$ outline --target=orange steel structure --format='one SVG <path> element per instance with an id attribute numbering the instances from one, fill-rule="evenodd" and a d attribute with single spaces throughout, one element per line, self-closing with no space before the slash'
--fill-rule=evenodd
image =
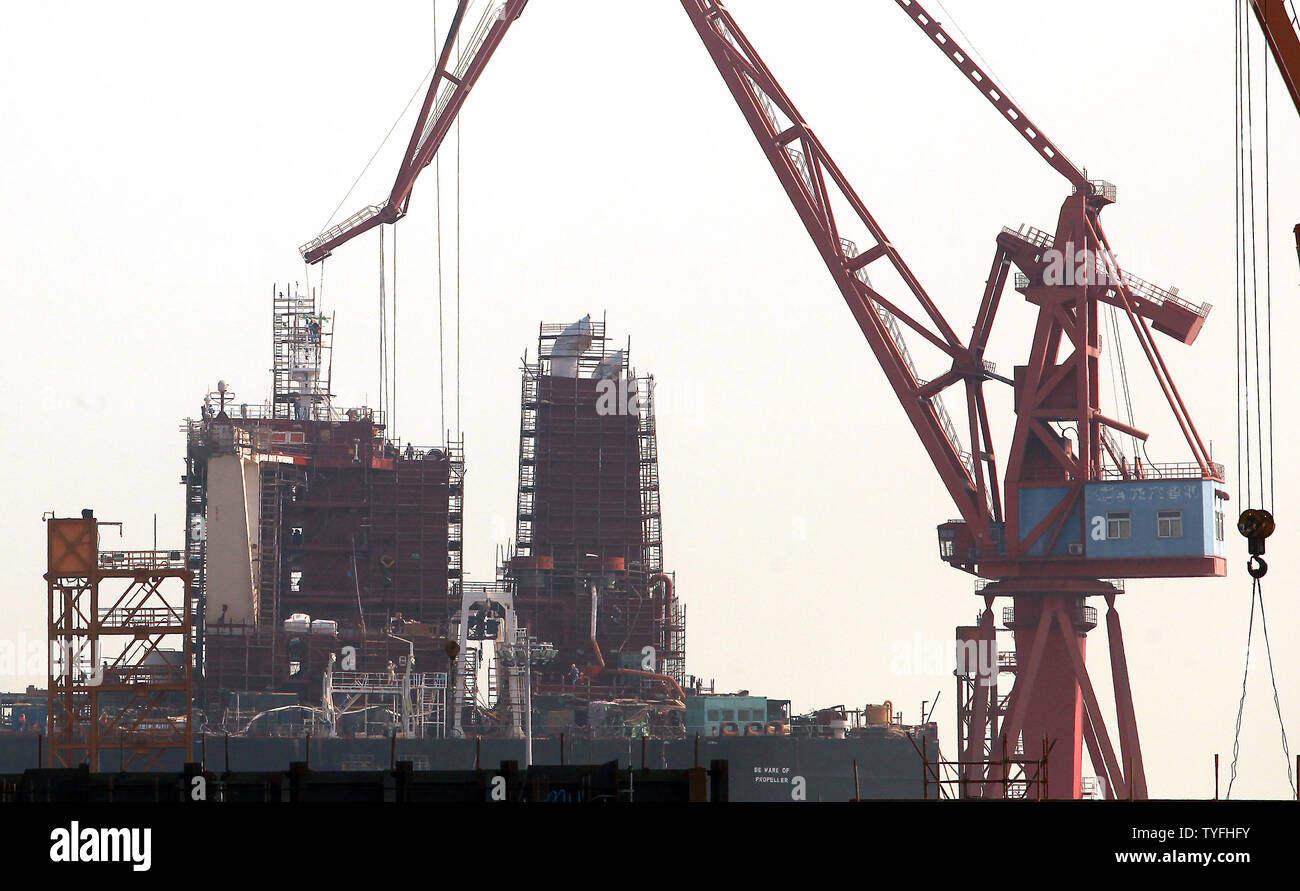
<path id="1" fill-rule="evenodd" d="M 192 657 L 190 597 L 193 573 L 185 568 L 184 551 L 100 551 L 99 525 L 91 510 L 84 510 L 80 518 L 47 518 L 48 631 L 50 647 L 48 680 L 50 763 L 57 768 L 88 764 L 91 770 L 158 768 L 168 753 L 183 754 L 184 763 L 192 760 Z M 177 647 L 163 647 L 171 639 Z"/>

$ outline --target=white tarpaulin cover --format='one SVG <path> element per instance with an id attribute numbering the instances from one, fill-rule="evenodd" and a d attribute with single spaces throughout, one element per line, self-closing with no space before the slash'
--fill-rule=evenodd
<path id="1" fill-rule="evenodd" d="M 602 358 L 592 375 L 595 380 L 617 379 L 621 376 L 624 358 L 624 351 L 620 349 Z"/>
<path id="2" fill-rule="evenodd" d="M 551 375 L 561 377 L 576 378 L 578 373 L 578 357 L 592 345 L 591 318 L 589 314 L 567 327 L 557 338 L 551 354 Z"/>

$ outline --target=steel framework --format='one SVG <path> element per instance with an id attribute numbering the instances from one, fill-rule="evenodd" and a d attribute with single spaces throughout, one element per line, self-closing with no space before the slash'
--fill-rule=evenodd
<path id="1" fill-rule="evenodd" d="M 630 347 L 610 350 L 604 320 L 590 321 L 590 345 L 571 357 L 558 345 L 565 336 L 566 325 L 541 324 L 536 363 L 525 363 L 522 382 L 519 479 L 515 547 L 508 567 L 522 621 L 537 635 L 558 647 L 560 657 L 537 673 L 536 688 L 545 693 L 573 692 L 564 679 L 568 665 L 582 666 L 589 680 L 583 690 L 613 699 L 623 687 L 638 691 L 660 686 L 680 688 L 685 679 L 685 616 L 670 576 L 663 572 L 658 460 L 652 377 L 638 376 L 630 363 Z M 556 363 L 573 362 L 572 376 L 555 372 Z M 653 668 L 644 671 L 646 647 L 654 650 Z M 618 394 L 604 406 L 601 393 Z"/>
<path id="2" fill-rule="evenodd" d="M 1252 8 L 1258 20 L 1285 84 L 1298 112 L 1300 112 L 1300 20 L 1292 0 L 1250 0 Z"/>
<path id="3" fill-rule="evenodd" d="M 47 524 L 48 635 L 51 647 L 48 682 L 51 763 L 59 768 L 88 764 L 93 771 L 105 769 L 104 752 L 118 751 L 121 770 L 157 768 L 168 751 L 183 753 L 185 762 L 192 760 L 192 702 L 191 587 L 193 576 L 181 551 L 99 551 L 99 523 L 88 509 L 81 518 L 49 518 Z M 177 642 L 179 649 L 163 648 L 168 639 Z"/>
<path id="4" fill-rule="evenodd" d="M 1119 269 L 1099 220 L 1099 212 L 1116 199 L 1113 185 L 1087 178 L 915 0 L 896 2 L 1032 147 L 1071 183 L 1054 236 L 1037 230 L 1002 231 L 969 344 L 960 339 L 725 8 L 715 0 L 681 0 L 694 26 L 834 279 L 962 517 L 941 527 L 948 563 L 992 581 L 983 591 L 989 610 L 995 596 L 1011 596 L 1020 619 L 1016 645 L 1020 670 L 999 734 L 995 719 L 1000 710 L 977 697 L 971 705 L 973 726 L 962 762 L 982 761 L 981 775 L 991 783 L 1006 754 L 1001 740 L 1024 738 L 1025 758 L 1037 760 L 1043 739 L 1056 746 L 1049 797 L 1079 797 L 1083 742 L 1117 793 L 1145 797 L 1145 784 L 1112 586 L 1097 578 L 1222 576 L 1226 565 L 1219 556 L 1147 556 L 1132 558 L 1044 557 L 1068 528 L 1082 533 L 1084 485 L 1106 479 L 1140 480 L 1154 470 L 1121 454 L 1110 431 L 1146 442 L 1147 433 L 1101 413 L 1098 369 L 1101 304 L 1117 306 L 1127 318 L 1191 452 L 1191 462 L 1156 469 L 1162 478 L 1223 481 L 1223 467 L 1212 463 L 1154 340 L 1153 329 L 1190 344 L 1210 311 Z M 1029 359 L 1010 379 L 998 376 L 983 355 L 1013 263 L 1020 271 L 1016 286 L 1039 311 Z M 1106 596 L 1123 763 L 1114 754 L 1083 659 L 1088 595 Z M 998 490 L 995 454 L 982 387 L 991 378 L 1015 388 L 1016 422 L 1002 492 Z M 1022 535 L 1018 517 L 1021 489 L 1047 485 L 1066 490 L 1053 510 Z M 942 352 L 951 367 L 930 381 L 920 379 L 902 338 L 904 333 Z M 971 449 L 968 455 L 938 396 L 962 384 Z M 1046 275 L 1056 253 L 1078 262 L 1081 276 L 1062 285 Z M 882 269 L 899 285 L 888 296 L 873 285 L 867 269 Z M 1077 431 L 1075 447 L 1061 431 L 1070 425 Z M 985 640 L 992 646 L 990 616 Z M 982 747 L 993 741 L 987 761 Z"/>
<path id="5" fill-rule="evenodd" d="M 528 0 L 511 0 L 499 5 L 491 4 L 459 53 L 454 67 L 450 67 L 452 50 L 456 48 L 470 0 L 459 0 L 414 129 L 389 196 L 381 204 L 367 206 L 302 246 L 300 252 L 307 263 L 314 264 L 328 257 L 334 249 L 358 235 L 384 223 L 393 223 L 407 212 L 413 187 L 420 172 L 430 164 L 470 92 L 510 26 L 521 14 Z"/>
<path id="6" fill-rule="evenodd" d="M 1223 482 L 1223 467 L 1212 462 L 1153 337 L 1157 331 L 1188 345 L 1195 340 L 1210 310 L 1120 269 L 1100 222 L 1099 213 L 1117 198 L 1113 184 L 1088 178 L 915 0 L 895 1 L 1045 161 L 1072 185 L 1053 234 L 1023 227 L 1001 232 L 969 344 L 959 337 L 724 7 L 718 0 L 682 0 L 682 5 L 817 248 L 961 517 L 940 527 L 941 555 L 949 564 L 991 581 L 984 597 L 1011 596 L 1023 633 L 1017 636 L 1018 682 L 1007 704 L 1003 735 L 988 735 L 986 714 L 973 730 L 969 745 L 1023 735 L 1028 747 L 1065 743 L 1056 756 L 1049 797 L 1079 797 L 1083 743 L 1118 794 L 1146 795 L 1113 586 L 1099 578 L 1223 576 L 1227 566 L 1218 553 L 1088 557 L 1082 549 L 1055 554 L 1062 539 L 1086 534 L 1085 486 L 1106 480 Z M 1145 443 L 1148 433 L 1103 413 L 1100 405 L 1101 305 L 1116 307 L 1128 321 L 1190 452 L 1190 461 L 1156 467 L 1120 452 L 1115 433 Z M 310 263 L 357 233 L 401 216 L 416 174 L 432 157 L 465 91 L 524 4 L 508 3 L 470 58 L 463 81 L 445 74 L 452 36 L 448 40 L 389 202 L 367 209 L 303 247 Z M 1106 596 L 1115 661 L 1112 665 L 1124 765 L 1114 756 L 1083 661 L 1088 596 Z M 1009 378 L 998 375 L 984 354 L 1013 264 L 1018 270 L 1015 287 L 1039 310 L 1028 360 Z M 1016 421 L 1001 489 L 984 393 L 986 379 L 1010 384 L 1015 392 Z M 950 366 L 931 380 L 921 378 L 903 339 L 905 334 L 940 352 Z M 1021 496 L 1046 487 L 1063 491 L 1051 511 L 1021 526 Z M 964 431 L 954 424 L 941 397 L 959 384 L 967 421 Z M 444 76 L 455 84 L 435 108 L 435 97 Z M 882 272 L 896 284 L 877 288 L 868 271 Z M 1063 259 L 1072 272 L 1063 283 L 1051 275 Z M 996 741 L 989 764 L 1006 758 Z M 521 447 L 521 527 L 525 470 Z M 456 33 L 465 5 L 462 1 L 451 33 Z M 535 534 L 536 516 L 528 516 L 529 534 Z"/>

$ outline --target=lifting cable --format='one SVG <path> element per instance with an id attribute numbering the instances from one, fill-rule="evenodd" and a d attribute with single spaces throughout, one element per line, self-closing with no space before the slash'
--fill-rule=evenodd
<path id="1" fill-rule="evenodd" d="M 1106 306 L 1110 330 L 1109 335 L 1113 341 L 1110 357 L 1112 386 L 1116 391 L 1118 397 L 1122 398 L 1126 419 L 1130 428 L 1136 427 L 1132 398 L 1121 330 L 1118 318 L 1118 310 L 1112 303 Z M 1135 462 L 1137 461 L 1139 449 L 1144 449 L 1137 437 L 1129 433 L 1130 444 Z M 1116 363 L 1118 360 L 1119 384 L 1115 382 Z"/>
<path id="2" fill-rule="evenodd" d="M 426 91 L 426 85 L 437 69 L 437 57 L 435 53 L 435 60 L 425 73 L 385 135 L 323 225 L 321 231 L 327 230 L 381 152 L 388 143 L 400 122 L 405 118 L 417 97 Z M 380 387 L 379 411 L 392 413 L 393 405 L 389 398 L 390 388 L 394 399 L 396 392 L 396 381 L 394 373 L 390 384 L 387 350 L 388 325 L 386 319 L 387 312 L 384 290 L 385 265 L 383 243 L 383 226 L 380 226 Z M 396 227 L 394 223 L 393 248 L 393 365 L 396 369 Z M 319 293 L 322 303 L 324 298 L 324 259 L 321 263 Z M 388 430 L 389 436 L 393 434 L 390 416 Z"/>
<path id="3" fill-rule="evenodd" d="M 458 114 L 456 120 L 456 202 L 455 211 L 456 233 L 456 330 L 455 334 L 456 348 L 455 389 L 455 428 L 457 436 L 461 436 L 460 415 L 461 375 L 461 268 L 462 257 L 461 244 L 461 189 L 462 185 L 461 168 L 461 127 L 462 115 Z M 460 58 L 460 33 L 458 29 L 456 46 L 458 63 Z"/>
<path id="4" fill-rule="evenodd" d="M 392 366 L 390 376 L 389 414 L 387 420 L 387 429 L 389 438 L 395 440 L 397 436 L 395 424 L 395 409 L 397 393 L 398 366 L 397 359 L 397 334 L 398 330 L 397 309 L 397 262 L 398 256 L 397 227 L 396 220 L 392 225 L 393 244 L 392 253 L 392 317 L 391 340 Z"/>
<path id="5" fill-rule="evenodd" d="M 1250 32 L 1244 0 L 1235 3 L 1234 89 L 1235 165 L 1235 263 L 1237 414 L 1238 465 L 1237 496 L 1243 506 L 1237 525 L 1248 544 L 1247 570 L 1252 580 L 1250 616 L 1246 644 L 1246 661 L 1236 719 L 1228 797 L 1237 776 L 1240 743 L 1257 603 L 1288 780 L 1294 796 L 1296 787 L 1269 641 L 1262 584 L 1269 567 L 1263 558 L 1266 540 L 1274 530 L 1274 471 L 1272 387 L 1271 298 L 1271 273 L 1269 161 L 1268 69 L 1264 66 L 1264 92 L 1262 171 L 1264 199 L 1262 290 L 1256 197 L 1253 102 L 1253 73 Z M 1252 380 L 1254 387 L 1254 404 L 1250 401 Z M 1261 289 L 1264 315 L 1261 322 Z"/>
<path id="6" fill-rule="evenodd" d="M 437 55 L 435 60 L 407 101 L 401 112 L 395 119 L 389 130 L 368 160 L 348 190 L 341 199 L 320 230 L 322 232 L 327 230 L 344 204 L 351 196 L 353 192 L 391 137 L 397 126 L 406 115 L 417 97 L 425 91 L 425 85 L 433 75 L 437 66 Z"/>
<path id="7" fill-rule="evenodd" d="M 379 409 L 381 416 L 385 414 L 387 406 L 388 378 L 387 353 L 387 315 L 385 281 L 384 227 L 380 225 L 379 230 L 379 388 Z"/>

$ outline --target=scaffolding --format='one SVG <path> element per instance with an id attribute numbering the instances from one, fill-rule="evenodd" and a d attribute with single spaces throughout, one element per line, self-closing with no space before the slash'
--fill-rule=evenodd
<path id="1" fill-rule="evenodd" d="M 204 696 L 205 660 L 206 656 L 204 644 L 206 620 L 206 556 L 207 476 L 207 446 L 204 425 L 188 421 L 185 428 L 187 433 L 186 473 L 181 480 L 185 490 L 185 565 L 194 575 L 191 590 L 190 604 L 191 618 L 190 639 L 194 657 L 194 677 L 196 681 L 196 695 L 201 702 Z"/>
<path id="2" fill-rule="evenodd" d="M 348 646 L 357 648 L 358 671 L 381 671 L 408 649 L 389 633 L 399 624 L 412 641 L 424 672 L 447 661 L 442 648 L 460 600 L 465 462 L 463 440 L 426 448 L 388 438 L 384 413 L 367 407 L 335 408 L 330 394 L 331 321 L 313 299 L 292 288 L 273 288 L 271 398 L 262 405 L 239 404 L 224 383 L 205 398 L 201 419 L 186 422 L 186 563 L 196 574 L 193 644 L 201 671 L 202 700 L 215 725 L 222 725 L 231 692 L 266 691 L 297 694 L 304 707 L 318 703 L 326 660 Z M 208 615 L 208 601 L 232 605 L 232 614 Z M 212 515 L 212 504 L 224 504 L 220 517 Z M 248 560 L 247 578 L 237 566 Z"/>
<path id="3" fill-rule="evenodd" d="M 169 752 L 181 754 L 185 762 L 191 761 L 192 667 L 191 571 L 186 568 L 184 551 L 100 551 L 99 523 L 89 509 L 79 518 L 47 518 L 48 560 L 48 632 L 50 647 L 48 690 L 51 765 L 61 768 L 89 764 L 91 771 L 106 769 L 105 751 L 117 751 L 119 769 L 154 769 Z M 177 648 L 163 646 L 171 640 Z"/>
<path id="4" fill-rule="evenodd" d="M 656 421 L 655 414 L 655 382 L 652 374 L 640 379 L 638 390 L 640 394 L 640 408 L 637 433 L 638 441 L 642 523 L 642 563 L 650 577 L 663 572 L 663 550 Z M 677 596 L 674 578 L 659 612 L 654 618 L 658 669 L 682 687 L 686 678 L 686 622 L 685 607 Z"/>
<path id="5" fill-rule="evenodd" d="M 374 672 L 334 671 L 332 661 L 326 674 L 322 704 L 329 735 L 336 735 L 340 724 L 351 715 L 360 715 L 361 736 L 398 736 L 417 739 L 443 738 L 446 734 L 448 677 L 446 673 L 412 672 L 408 661 L 403 659 L 402 671 Z"/>
<path id="6" fill-rule="evenodd" d="M 554 643 L 560 655 L 536 678 L 536 689 L 550 694 L 574 688 L 568 676 L 588 665 L 599 678 L 585 682 L 583 692 L 598 697 L 652 696 L 666 675 L 680 686 L 685 677 L 685 611 L 667 583 L 662 601 L 655 596 L 664 563 L 653 377 L 639 376 L 630 361 L 630 343 L 617 346 L 607 337 L 605 320 L 587 317 L 572 325 L 540 324 L 536 362 L 525 361 L 522 369 L 520 447 L 515 539 L 508 563 L 521 617 L 539 637 Z"/>
<path id="7" fill-rule="evenodd" d="M 956 627 L 957 757 L 953 762 L 937 761 L 933 764 L 936 790 L 952 791 L 964 798 L 1029 798 L 1046 797 L 1046 755 L 1040 760 L 1026 755 L 1023 733 L 1009 740 L 1005 729 L 1021 667 L 1016 649 L 1000 650 L 997 635 L 1017 630 L 1014 608 L 1003 607 L 1000 626 L 991 605 L 977 613 L 976 624 Z M 1107 798 L 1115 794 L 1104 777 L 1083 777 L 1080 798 Z M 1074 630 L 1092 629 L 1097 623 L 1097 611 L 1081 602 L 1072 607 Z M 1114 591 L 1123 591 L 1123 580 L 1106 580 Z M 975 583 L 976 593 L 983 593 L 989 583 L 982 579 Z M 954 772 L 939 782 L 941 769 Z M 1047 752 L 1050 747 L 1045 740 L 1039 752 Z M 1096 765 L 1101 756 L 1090 752 Z"/>
<path id="8" fill-rule="evenodd" d="M 923 798 L 928 799 L 986 799 L 1045 800 L 1048 796 L 1048 761 L 1053 742 L 1043 739 L 1040 758 L 1026 757 L 1020 749 L 992 761 L 945 760 L 936 748 L 932 758 L 925 740 L 919 750 L 922 756 L 924 775 Z M 974 778 L 969 769 L 973 767 L 989 769 L 989 777 L 981 779 Z M 1002 753 L 1010 752 L 1003 739 Z"/>
<path id="9" fill-rule="evenodd" d="M 956 630 L 957 653 L 955 675 L 957 687 L 957 749 L 964 773 L 972 783 L 987 772 L 987 761 L 993 757 L 993 748 L 1008 707 L 1010 692 L 999 692 L 1000 675 L 1016 673 L 1018 666 L 1015 651 L 999 652 L 995 627 L 991 636 L 984 623 L 992 621 L 992 615 L 981 611 L 974 626 L 959 626 Z"/>
<path id="10" fill-rule="evenodd" d="M 314 295 L 308 296 L 299 293 L 296 287 L 280 291 L 279 286 L 273 286 L 272 344 L 273 348 L 273 417 L 285 420 L 328 420 L 331 414 L 330 373 L 330 357 L 332 340 L 332 318 L 320 312 Z"/>

